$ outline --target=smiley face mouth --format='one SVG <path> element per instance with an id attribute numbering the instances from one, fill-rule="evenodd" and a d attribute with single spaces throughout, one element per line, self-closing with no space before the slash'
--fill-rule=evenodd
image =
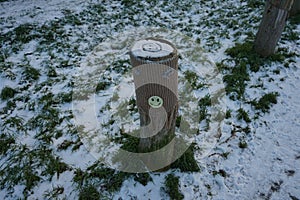
<path id="1" fill-rule="evenodd" d="M 161 97 L 157 96 L 151 96 L 148 100 L 148 104 L 153 108 L 158 108 L 162 106 L 163 104 L 163 99 Z"/>

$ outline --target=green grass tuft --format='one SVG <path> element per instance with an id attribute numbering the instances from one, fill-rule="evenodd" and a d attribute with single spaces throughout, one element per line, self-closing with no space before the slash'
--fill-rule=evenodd
<path id="1" fill-rule="evenodd" d="M 14 97 L 15 94 L 17 93 L 16 90 L 15 90 L 12 88 L 7 86 L 3 88 L 1 92 L 0 97 L 2 100 L 7 100 Z"/>
<path id="2" fill-rule="evenodd" d="M 169 194 L 171 200 L 180 200 L 184 199 L 184 195 L 180 192 L 179 187 L 179 178 L 172 174 L 170 174 L 166 176 L 165 181 L 166 193 Z"/>
<path id="3" fill-rule="evenodd" d="M 192 88 L 192 89 L 196 90 L 201 88 L 205 85 L 203 83 L 199 83 L 199 77 L 195 72 L 188 70 L 184 72 L 184 76 L 185 78 L 191 86 Z"/>
<path id="4" fill-rule="evenodd" d="M 38 80 L 40 76 L 40 72 L 36 69 L 32 67 L 28 66 L 26 66 L 24 71 L 23 74 L 26 80 Z"/>
<path id="5" fill-rule="evenodd" d="M 36 30 L 36 26 L 32 24 L 26 23 L 24 24 L 22 24 L 15 28 L 13 32 L 14 33 L 14 37 L 13 41 L 17 41 L 21 43 L 27 43 L 29 42 L 36 37 L 35 35 L 31 33 L 35 28 Z"/>
<path id="6" fill-rule="evenodd" d="M 276 104 L 277 102 L 277 97 L 280 95 L 276 92 L 272 92 L 274 93 L 270 93 L 266 94 L 263 96 L 257 101 L 253 101 L 252 103 L 255 107 L 257 109 L 262 111 L 263 112 L 268 112 L 271 107 L 271 104 Z"/>
<path id="7" fill-rule="evenodd" d="M 142 184 L 142 185 L 146 186 L 148 182 L 152 181 L 152 178 L 149 173 L 138 173 L 140 174 L 135 174 L 134 176 L 134 180 Z"/>
<path id="8" fill-rule="evenodd" d="M 221 169 L 218 171 L 213 171 L 212 173 L 214 176 L 219 175 L 225 178 L 228 176 L 225 170 Z"/>
<path id="9" fill-rule="evenodd" d="M 118 73 L 124 74 L 130 70 L 131 68 L 130 60 L 128 59 L 124 60 L 120 60 L 114 61 L 111 65 L 111 70 L 112 70 Z"/>
<path id="10" fill-rule="evenodd" d="M 136 99 L 132 97 L 129 99 L 128 106 L 128 110 L 131 114 L 139 112 L 138 111 L 138 109 L 136 103 Z"/>
<path id="11" fill-rule="evenodd" d="M 279 48 L 277 53 L 275 53 L 270 56 L 266 58 L 264 58 L 259 55 L 254 51 L 253 42 L 251 41 L 247 41 L 243 43 L 237 43 L 234 47 L 226 49 L 225 53 L 235 59 L 236 63 L 238 64 L 243 62 L 244 64 L 251 66 L 249 67 L 251 71 L 255 72 L 259 71 L 261 67 L 272 62 L 284 62 L 287 57 L 291 57 L 295 55 L 293 54 L 288 52 L 287 49 L 281 48 Z"/>
<path id="12" fill-rule="evenodd" d="M 139 153 L 139 149 L 138 148 L 140 139 L 136 137 L 132 136 L 128 134 L 122 134 L 122 137 L 121 138 L 117 138 L 116 142 L 120 141 L 118 142 L 122 144 L 121 148 L 124 150 L 131 152 Z"/>
<path id="13" fill-rule="evenodd" d="M 199 172 L 200 170 L 200 169 L 194 157 L 193 145 L 191 145 L 185 152 L 182 156 L 173 163 L 171 164 L 171 168 L 177 168 L 181 170 L 183 172 Z"/>
<path id="14" fill-rule="evenodd" d="M 183 116 L 177 116 L 176 119 L 175 125 L 178 129 L 179 128 L 181 123 L 182 117 Z"/>
<path id="15" fill-rule="evenodd" d="M 47 177 L 50 179 L 56 174 L 59 178 L 59 174 L 65 171 L 70 168 L 65 163 L 61 162 L 59 158 L 52 154 L 52 151 L 43 146 L 37 148 L 32 150 L 25 145 L 19 146 L 15 145 L 13 153 L 9 155 L 8 161 L 4 164 L 0 170 L 0 187 L 4 187 L 8 185 L 12 187 L 16 185 L 24 185 L 25 187 L 23 193 L 27 193 L 31 191 L 34 186 L 43 179 Z"/>
<path id="16" fill-rule="evenodd" d="M 2 134 L 0 136 L 0 155 L 2 155 L 6 154 L 6 152 L 10 149 L 11 145 L 13 145 L 15 143 L 15 139 L 13 137 Z"/>
<path id="17" fill-rule="evenodd" d="M 110 84 L 108 82 L 104 81 L 100 82 L 99 82 L 96 87 L 96 92 L 97 92 L 107 89 Z"/>
<path id="18" fill-rule="evenodd" d="M 43 194 L 43 198 L 44 197 L 47 199 L 59 199 L 59 195 L 63 194 L 65 189 L 64 188 L 63 186 L 59 185 L 55 187 L 54 186 L 52 190 L 48 190 Z"/>
<path id="19" fill-rule="evenodd" d="M 79 200 L 97 200 L 101 199 L 101 195 L 100 194 L 96 188 L 96 187 L 92 185 L 88 185 L 84 187 L 80 190 L 79 196 Z"/>
<path id="20" fill-rule="evenodd" d="M 226 84 L 225 89 L 227 94 L 231 96 L 229 97 L 232 99 L 243 99 L 246 86 L 246 82 L 250 80 L 246 65 L 244 62 L 236 66 L 231 70 L 231 74 L 229 74 L 225 75 L 223 79 Z"/>
<path id="21" fill-rule="evenodd" d="M 300 24 L 300 13 L 290 18 L 290 22 L 294 25 L 296 25 Z"/>
<path id="22" fill-rule="evenodd" d="M 248 3 L 248 7 L 255 9 L 256 8 L 260 7 L 264 5 L 264 2 L 259 0 L 248 0 L 247 3 Z"/>
<path id="23" fill-rule="evenodd" d="M 231 117 L 231 113 L 232 111 L 231 110 L 227 110 L 225 116 L 226 119 L 229 119 Z"/>
<path id="24" fill-rule="evenodd" d="M 243 120 L 248 123 L 252 121 L 251 120 L 249 117 L 248 113 L 244 110 L 241 108 L 236 112 L 238 112 L 237 116 L 238 120 Z"/>
<path id="25" fill-rule="evenodd" d="M 121 172 L 108 168 L 104 167 L 103 165 L 98 162 L 95 163 L 89 167 L 88 167 L 86 171 L 82 171 L 81 169 L 77 169 L 75 172 L 75 176 L 73 177 L 73 181 L 77 183 L 81 188 L 85 186 L 87 184 L 91 182 L 98 182 L 101 186 L 102 189 L 108 192 L 114 192 L 118 190 L 119 190 L 122 185 L 124 180 L 129 177 L 130 173 Z"/>
<path id="26" fill-rule="evenodd" d="M 242 140 L 239 142 L 239 148 L 240 148 L 244 149 L 248 147 L 248 145 L 246 141 Z"/>
<path id="27" fill-rule="evenodd" d="M 241 44 L 239 43 L 234 46 L 234 47 L 227 49 L 225 53 L 233 58 L 235 58 L 237 62 L 238 63 L 242 62 L 246 65 L 248 65 L 250 66 L 250 70 L 254 72 L 257 72 L 264 63 L 264 59 L 259 56 L 253 49 L 253 43 L 251 42 L 246 42 Z"/>
<path id="28" fill-rule="evenodd" d="M 54 78 L 58 76 L 56 71 L 52 66 L 51 69 L 50 67 L 47 74 L 49 76 L 47 77 Z"/>
<path id="29" fill-rule="evenodd" d="M 67 93 L 62 92 L 57 95 L 57 99 L 58 98 L 60 103 L 69 103 L 73 100 L 72 99 L 73 92 L 71 91 Z"/>
<path id="30" fill-rule="evenodd" d="M 209 116 L 210 116 L 208 112 L 208 107 L 211 106 L 211 98 L 209 94 L 200 99 L 200 102 L 199 100 L 198 104 L 200 111 L 199 116 L 199 120 L 200 122 L 204 120 L 205 120 L 206 124 L 206 129 L 208 129 L 210 124 L 210 121 Z"/>

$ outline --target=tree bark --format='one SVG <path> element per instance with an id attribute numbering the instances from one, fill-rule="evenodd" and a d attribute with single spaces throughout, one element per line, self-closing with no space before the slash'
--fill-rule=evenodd
<path id="1" fill-rule="evenodd" d="M 263 57 L 271 56 L 275 51 L 276 46 L 279 40 L 284 29 L 289 12 L 293 4 L 294 0 L 267 0 L 264 11 L 263 18 L 258 31 L 254 45 L 254 49 L 257 53 Z"/>

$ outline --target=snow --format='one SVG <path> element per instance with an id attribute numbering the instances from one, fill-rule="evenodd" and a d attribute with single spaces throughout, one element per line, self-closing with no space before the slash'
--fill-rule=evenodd
<path id="1" fill-rule="evenodd" d="M 18 25 L 30 22 L 42 24 L 48 21 L 64 17 L 63 11 L 67 9 L 73 12 L 78 12 L 88 5 L 88 1 L 66 0 L 67 1 L 54 0 L 50 1 L 44 0 L 38 1 L 32 0 L 26 1 L 28 0 L 21 0 L 15 1 L 2 2 L 0 6 L 1 11 L 0 12 L 1 17 L 11 19 L 4 26 L 4 28 L 8 28 L 7 31 L 14 27 L 17 27 Z"/>
<path id="2" fill-rule="evenodd" d="M 132 54 L 137 57 L 144 58 L 155 58 L 169 56 L 174 50 L 175 49 L 171 46 L 169 44 L 158 41 L 151 39 L 146 39 L 144 40 L 140 40 L 135 43 L 131 49 Z"/>
<path id="3" fill-rule="evenodd" d="M 247 35 L 233 36 L 238 30 L 229 29 L 225 34 L 219 34 L 227 28 L 225 23 L 211 25 L 205 20 L 224 19 L 228 16 L 211 16 L 210 12 L 218 13 L 224 6 L 228 13 L 233 12 L 234 8 L 247 7 L 247 2 L 232 0 L 220 3 L 216 1 L 195 1 L 188 12 L 184 12 L 184 7 L 170 11 L 160 1 L 154 7 L 147 2 L 142 2 L 143 6 L 154 9 L 141 11 L 132 17 L 122 16 L 124 7 L 120 2 L 77 1 L 73 0 L 62 1 L 58 0 L 13 0 L 0 3 L 1 34 L 7 33 L 22 24 L 28 23 L 42 25 L 65 17 L 64 13 L 69 9 L 72 14 L 77 14 L 94 4 L 99 3 L 106 7 L 105 14 L 110 17 L 111 23 L 104 23 L 104 19 L 99 19 L 99 24 L 89 24 L 87 19 L 82 26 L 64 25 L 74 46 L 77 45 L 83 55 L 74 57 L 58 51 L 59 47 L 54 47 L 54 51 L 36 53 L 40 41 L 35 40 L 23 45 L 23 49 L 9 55 L 6 59 L 7 63 L 13 63 L 10 69 L 1 71 L 0 82 L 0 91 L 6 86 L 19 89 L 26 84 L 22 82 L 22 65 L 27 62 L 41 73 L 40 79 L 25 90 L 15 96 L 26 95 L 30 97 L 29 103 L 36 103 L 33 111 L 29 111 L 27 102 L 16 101 L 17 109 L 13 109 L 6 114 L 1 114 L 1 127 L 7 118 L 17 116 L 22 118 L 25 124 L 40 113 L 43 105 L 38 104 L 38 100 L 49 92 L 56 94 L 70 91 L 68 84 L 82 78 L 82 83 L 75 83 L 75 87 L 84 86 L 87 92 L 94 93 L 95 84 L 100 78 L 111 76 L 114 84 L 106 90 L 91 96 L 86 101 L 72 102 L 78 112 L 71 120 L 60 124 L 65 136 L 52 140 L 50 147 L 72 170 L 63 172 L 59 177 L 53 176 L 51 180 L 41 180 L 33 189 L 27 199 L 44 199 L 46 193 L 58 186 L 64 186 L 64 193 L 58 198 L 74 199 L 78 198 L 78 191 L 73 180 L 75 169 L 85 170 L 95 162 L 97 156 L 108 157 L 119 146 L 111 142 L 101 153 L 98 149 L 91 149 L 85 144 L 75 151 L 70 149 L 58 152 L 55 148 L 65 140 L 74 141 L 75 136 L 65 132 L 64 127 L 90 123 L 90 129 L 99 128 L 99 121 L 108 122 L 112 113 L 116 113 L 122 103 L 134 96 L 134 86 L 131 74 L 120 79 L 119 73 L 101 74 L 104 68 L 96 67 L 104 61 L 98 58 L 106 57 L 105 64 L 114 59 L 126 58 L 130 43 L 145 36 L 153 36 L 157 30 L 162 35 L 179 44 L 178 48 L 184 56 L 193 54 L 194 49 L 190 49 L 192 45 L 202 47 L 193 58 L 193 62 L 199 63 L 203 56 L 208 58 L 200 67 L 183 64 L 182 70 L 192 70 L 204 79 L 214 71 L 210 67 L 210 61 L 219 62 L 227 58 L 224 51 L 238 42 L 243 42 Z M 202 149 L 194 153 L 201 170 L 199 173 L 187 173 L 171 170 L 160 173 L 150 173 L 153 181 L 144 186 L 132 178 L 125 180 L 120 190 L 113 193 L 113 199 L 169 199 L 168 195 L 163 191 L 166 174 L 173 173 L 180 178 L 180 190 L 184 195 L 186 200 L 195 199 L 289 199 L 300 199 L 300 97 L 299 89 L 300 79 L 300 49 L 298 41 L 285 41 L 279 44 L 298 54 L 288 69 L 279 63 L 273 63 L 256 73 L 250 73 L 251 79 L 247 86 L 263 84 L 262 88 L 246 88 L 246 96 L 254 99 L 270 92 L 279 92 L 278 103 L 272 106 L 269 113 L 259 113 L 259 118 L 248 124 L 234 118 L 224 119 L 212 129 L 221 126 L 221 136 L 213 141 L 208 133 L 197 136 L 193 139 Z M 16 139 L 16 143 L 25 145 L 32 149 L 37 148 L 39 141 L 35 138 L 36 130 L 20 131 L 10 127 Z M 223 106 L 221 111 L 242 109 L 249 111 L 249 116 L 254 116 L 255 112 L 251 106 L 239 101 L 233 101 L 223 95 L 219 102 Z M 14 199 L 23 198 L 24 184 L 13 185 L 13 191 L 8 188 L 1 188 L 0 199 Z M 56 69 L 60 80 L 53 82 L 36 91 L 34 85 L 41 85 L 49 80 L 45 60 Z M 222 78 L 217 71 L 215 75 L 205 80 L 213 86 L 208 91 L 215 94 L 224 88 L 221 82 Z M 96 142 L 119 131 L 121 127 L 115 124 L 104 129 L 102 134 L 88 138 Z M 138 115 L 136 114 L 126 121 L 122 123 L 125 132 L 138 128 Z M 182 30 L 189 25 L 200 31 L 189 39 L 184 40 L 182 36 L 190 31 Z M 243 127 L 250 126 L 251 134 L 243 135 L 238 130 L 233 137 L 232 132 L 237 125 Z M 140 41 L 132 49 L 137 56 L 148 57 L 143 50 L 136 53 L 135 49 L 141 49 L 145 41 Z M 72 109 L 69 103 L 56 105 L 62 114 Z M 55 56 L 68 61 L 71 67 L 63 67 L 51 57 Z M 142 27 L 146 24 L 153 25 L 167 27 L 170 31 Z M 239 138 L 244 138 L 248 146 L 244 150 L 238 147 Z M 159 43 L 167 55 L 174 50 L 168 45 Z M 211 45 L 211 35 L 223 35 L 215 40 L 220 43 Z M 206 91 L 195 91 L 195 98 L 199 99 Z M 14 80 L 6 77 L 10 70 L 17 76 Z M 212 173 L 220 170 L 226 171 L 226 177 Z M 108 104 L 112 107 L 110 111 L 98 112 Z M 0 166 L 5 165 L 7 160 L 5 155 L 0 161 Z M 124 21 L 124 26 L 117 31 L 114 27 Z M 7 102 L 1 100 L 0 105 L 1 113 Z M 118 95 L 119 99 L 109 102 L 114 93 Z M 198 45 L 189 43 L 199 38 L 202 39 Z M 133 30 L 132 20 L 140 27 Z M 271 72 L 280 68 L 279 76 Z M 244 18 L 260 15 L 251 13 Z M 236 27 L 243 28 L 244 24 L 238 23 Z M 255 33 L 256 29 L 252 27 L 248 31 Z M 295 32 L 300 33 L 300 26 L 298 25 Z M 229 153 L 227 158 L 222 157 L 223 153 Z M 110 38 L 107 43 L 100 41 Z M 255 12 L 245 8 L 245 12 Z M 117 38 L 121 42 L 111 42 Z M 78 77 L 82 72 L 85 77 Z M 180 18 L 172 19 L 179 14 Z M 121 13 L 117 18 L 115 13 Z M 275 81 L 269 81 L 271 77 Z M 82 36 L 86 39 L 81 41 Z"/>
<path id="4" fill-rule="evenodd" d="M 146 186 L 141 185 L 143 184 L 138 183 L 132 179 L 126 180 L 123 185 L 122 189 L 115 195 L 113 199 L 116 200 L 121 198 L 125 200 L 129 200 L 133 198 L 142 199 L 153 199 L 162 200 L 168 198 L 165 196 L 161 196 L 161 187 L 164 181 L 165 175 L 161 175 L 155 174 L 151 176 L 153 178 L 153 182 L 149 182 Z"/>

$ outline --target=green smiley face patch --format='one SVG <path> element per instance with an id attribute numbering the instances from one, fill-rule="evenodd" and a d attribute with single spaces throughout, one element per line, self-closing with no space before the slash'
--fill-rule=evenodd
<path id="1" fill-rule="evenodd" d="M 148 99 L 148 103 L 151 107 L 156 108 L 160 108 L 163 104 L 163 99 L 161 97 L 157 96 L 152 96 Z"/>

